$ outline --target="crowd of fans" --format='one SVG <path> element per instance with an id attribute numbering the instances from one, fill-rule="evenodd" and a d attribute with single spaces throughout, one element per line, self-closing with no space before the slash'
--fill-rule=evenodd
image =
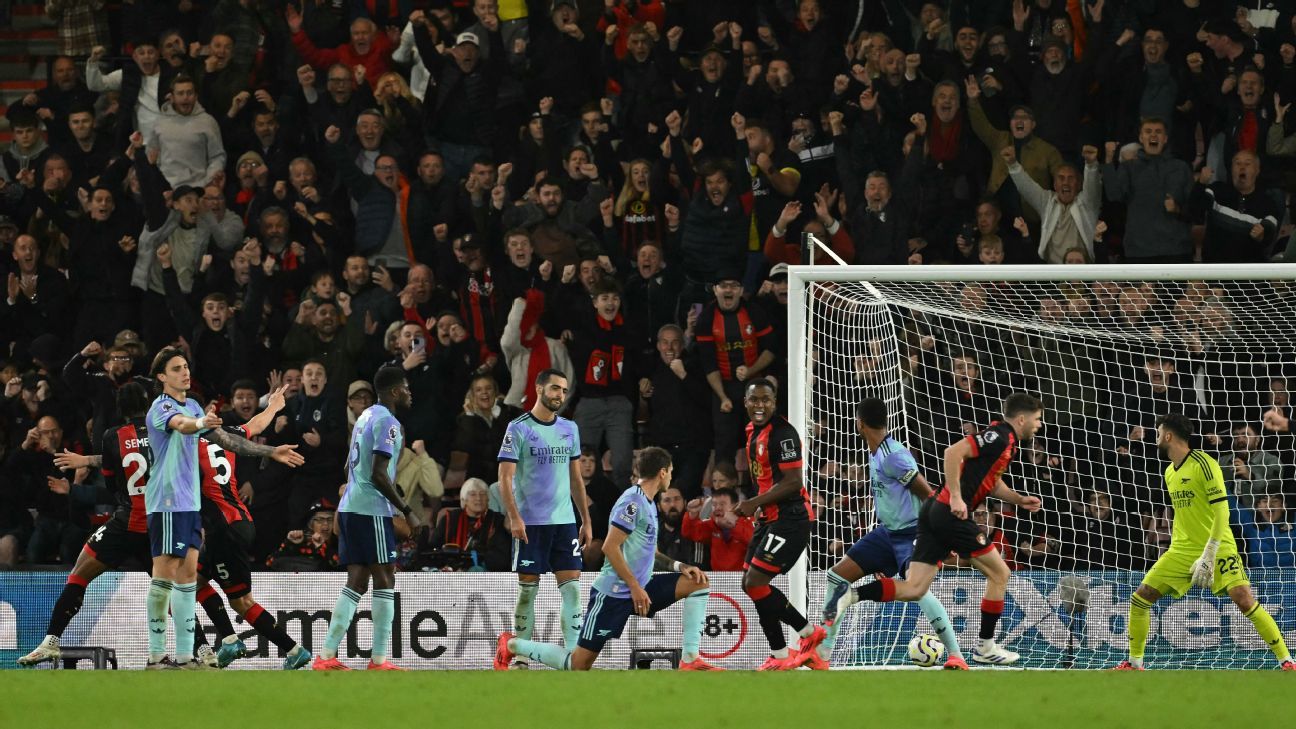
<path id="1" fill-rule="evenodd" d="M 759 375 L 787 382 L 787 264 L 801 261 L 801 232 L 812 232 L 848 264 L 1265 262 L 1285 255 L 1296 145 L 1283 123 L 1296 89 L 1296 15 L 1202 0 L 951 0 L 427 0 L 284 3 L 280 0 L 136 0 L 110 12 L 94 2 L 50 4 L 64 54 L 49 61 L 49 84 L 7 108 L 14 141 L 0 159 L 0 273 L 8 282 L 0 317 L 5 416 L 0 424 L 0 565 L 68 563 L 113 502 L 96 473 L 57 471 L 53 453 L 97 451 L 99 433 L 118 422 L 113 392 L 146 371 L 152 352 L 177 341 L 192 357 L 195 395 L 235 425 L 257 414 L 269 389 L 286 385 L 290 402 L 262 439 L 298 445 L 308 465 L 291 472 L 273 463 L 239 462 L 236 485 L 258 523 L 258 558 L 274 569 L 332 569 L 337 561 L 331 526 L 351 425 L 375 397 L 368 379 L 385 362 L 404 367 L 414 395 L 396 482 L 422 519 L 402 534 L 405 569 L 507 569 L 509 536 L 492 489 L 503 426 L 534 403 L 533 375 L 551 365 L 569 374 L 597 538 L 640 445 L 667 447 L 675 461 L 675 485 L 660 496 L 662 550 L 681 562 L 737 570 L 752 527 L 732 510 L 745 491 L 743 383 Z M 1286 506 L 1292 470 L 1286 374 L 1243 372 L 1223 352 L 1235 328 L 1257 312 L 1229 310 L 1227 290 L 1101 283 L 1029 293 L 970 283 L 948 292 L 962 319 L 913 315 L 902 348 L 912 445 L 932 475 L 945 445 L 991 420 L 1007 387 L 1043 393 L 1052 429 L 1025 452 L 1013 475 L 1056 506 L 1035 520 L 992 509 L 979 516 L 1018 567 L 1142 567 L 1169 539 L 1150 422 L 1169 408 L 1192 412 L 1226 468 L 1252 564 L 1293 566 Z M 870 523 L 862 445 L 849 458 L 811 451 L 819 559 L 830 561 Z M 1073 322 L 1133 329 L 1164 345 L 1139 354 L 1104 350 L 1102 341 L 996 328 L 978 315 L 1012 307 L 1046 327 Z M 883 342 L 867 341 L 867 353 L 848 362 L 824 348 L 816 365 L 854 373 L 858 385 L 877 377 Z M 815 420 L 849 440 L 854 427 L 815 402 Z M 1113 363 L 1076 368 L 1077 358 Z"/>

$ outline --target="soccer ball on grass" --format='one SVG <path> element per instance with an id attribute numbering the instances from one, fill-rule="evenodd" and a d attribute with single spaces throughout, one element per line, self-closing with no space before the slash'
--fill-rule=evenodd
<path id="1" fill-rule="evenodd" d="M 945 653 L 944 645 L 937 636 L 930 634 L 921 634 L 914 637 L 908 645 L 908 656 L 913 663 L 921 667 L 932 667 L 941 661 Z"/>

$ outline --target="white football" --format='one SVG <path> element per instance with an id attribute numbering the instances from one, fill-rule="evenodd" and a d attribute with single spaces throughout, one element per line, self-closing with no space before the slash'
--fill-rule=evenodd
<path id="1" fill-rule="evenodd" d="M 921 667 L 933 667 L 941 661 L 945 653 L 944 645 L 937 636 L 930 634 L 921 634 L 914 637 L 910 642 L 908 648 L 908 656 L 913 663 Z"/>

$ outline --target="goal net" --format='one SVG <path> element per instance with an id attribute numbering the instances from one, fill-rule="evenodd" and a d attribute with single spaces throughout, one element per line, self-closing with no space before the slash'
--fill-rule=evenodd
<path id="1" fill-rule="evenodd" d="M 1045 401 L 1045 426 L 1032 443 L 1023 446 L 1004 479 L 1016 490 L 1043 498 L 1044 510 L 1032 515 L 992 500 L 975 515 L 1014 571 L 997 640 L 1021 654 L 1023 667 L 1110 667 L 1126 656 L 1128 599 L 1146 570 L 1170 544 L 1171 510 L 1162 475 L 1167 464 L 1155 448 L 1155 419 L 1170 412 L 1184 412 L 1196 422 L 1200 448 L 1220 461 L 1229 490 L 1233 530 L 1255 594 L 1296 646 L 1296 560 L 1290 528 L 1294 442 L 1288 387 L 1296 388 L 1296 265 L 1255 266 L 793 267 L 790 278 L 790 414 L 806 442 L 806 477 L 819 512 L 802 599 L 816 617 L 823 595 L 823 574 L 852 542 L 874 525 L 866 446 L 854 426 L 854 407 L 864 396 L 880 396 L 890 405 L 892 434 L 908 445 L 932 486 L 941 485 L 943 449 L 998 418 L 1002 398 L 1016 390 L 1036 394 Z M 1271 656 L 1247 619 L 1228 601 L 1194 589 L 1181 600 L 1162 599 L 1154 608 L 1146 659 L 1151 667 L 1244 668 L 1271 666 Z M 861 603 L 846 613 L 832 663 L 838 666 L 902 665 L 909 638 L 930 628 L 916 605 Z M 946 606 L 966 652 L 976 643 L 984 577 L 965 566 L 948 561 L 931 588 Z"/>

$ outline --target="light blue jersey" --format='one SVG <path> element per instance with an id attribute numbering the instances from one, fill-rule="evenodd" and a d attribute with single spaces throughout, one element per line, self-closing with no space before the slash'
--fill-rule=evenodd
<path id="1" fill-rule="evenodd" d="M 343 512 L 382 517 L 393 517 L 397 510 L 386 497 L 373 484 L 374 454 L 382 454 L 388 457 L 387 474 L 389 481 L 394 484 L 404 435 L 402 427 L 393 414 L 383 405 L 375 404 L 364 411 L 358 418 L 354 428 L 349 451 L 347 486 L 337 510 Z"/>
<path id="2" fill-rule="evenodd" d="M 921 501 L 908 487 L 919 471 L 915 459 L 905 446 L 890 436 L 884 439 L 875 452 L 870 453 L 870 482 L 878 521 L 891 532 L 900 532 L 916 527 Z"/>
<path id="3" fill-rule="evenodd" d="M 612 508 L 608 528 L 617 528 L 628 534 L 621 548 L 625 560 L 641 587 L 646 587 L 652 576 L 657 547 L 658 515 L 656 506 L 646 495 L 640 486 L 636 485 L 623 493 Z M 628 585 L 617 575 L 610 562 L 605 561 L 593 585 L 594 589 L 609 596 L 626 597 L 631 593 Z"/>
<path id="4" fill-rule="evenodd" d="M 154 400 L 147 415 L 146 425 L 152 458 L 145 493 L 146 513 L 181 512 L 198 512 L 200 508 L 200 482 L 198 464 L 198 438 L 207 429 L 187 435 L 167 426 L 173 418 L 179 416 L 202 418 L 204 414 L 202 407 L 191 398 L 181 402 L 164 393 Z"/>
<path id="5" fill-rule="evenodd" d="M 528 412 L 512 421 L 507 427 L 498 456 L 499 461 L 515 462 L 517 466 L 513 482 L 513 493 L 522 521 L 528 525 L 574 524 L 576 520 L 571 496 L 570 463 L 580 457 L 580 443 L 578 426 L 572 421 L 559 417 L 548 423 L 538 420 Z"/>

